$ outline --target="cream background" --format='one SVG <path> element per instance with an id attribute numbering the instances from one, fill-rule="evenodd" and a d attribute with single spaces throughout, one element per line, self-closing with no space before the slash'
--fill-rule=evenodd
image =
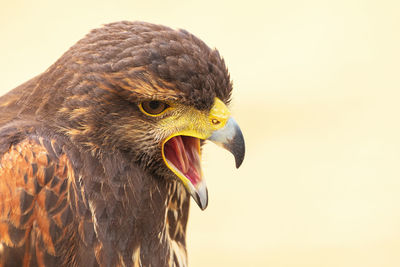
<path id="1" fill-rule="evenodd" d="M 209 189 L 209 207 L 203 213 L 192 204 L 187 240 L 191 266 L 312 266 L 341 267 L 400 266 L 400 130 L 399 124 L 400 54 L 400 1 L 311 1 L 254 1 L 177 1 L 101 1 L 0 0 L 0 93 L 4 93 L 43 71 L 91 29 L 105 23 L 121 20 L 142 20 L 186 29 L 201 38 L 212 47 L 217 47 L 227 62 L 234 84 L 233 114 L 241 126 L 247 142 L 247 153 L 243 166 L 236 171 L 232 156 L 211 144 L 206 146 L 204 156 L 204 168 Z"/>

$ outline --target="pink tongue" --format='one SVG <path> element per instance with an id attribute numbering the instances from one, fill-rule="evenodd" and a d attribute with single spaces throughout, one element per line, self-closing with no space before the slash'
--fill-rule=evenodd
<path id="1" fill-rule="evenodd" d="M 201 180 L 200 173 L 200 161 L 198 149 L 199 149 L 199 141 L 197 138 L 185 136 L 175 136 L 169 140 L 165 143 L 164 148 L 165 157 L 195 185 Z"/>
<path id="2" fill-rule="evenodd" d="M 182 140 L 181 136 L 177 136 L 172 138 L 167 142 L 166 146 L 168 145 L 168 149 L 167 147 L 165 147 L 166 158 L 170 160 L 183 174 L 186 174 L 188 170 L 188 159 L 185 152 L 185 147 Z"/>

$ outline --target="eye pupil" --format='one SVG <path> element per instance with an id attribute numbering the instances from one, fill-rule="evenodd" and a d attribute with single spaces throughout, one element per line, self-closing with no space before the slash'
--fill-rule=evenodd
<path id="1" fill-rule="evenodd" d="M 161 103 L 158 101 L 150 101 L 149 103 L 149 107 L 154 110 L 156 110 L 160 107 Z"/>

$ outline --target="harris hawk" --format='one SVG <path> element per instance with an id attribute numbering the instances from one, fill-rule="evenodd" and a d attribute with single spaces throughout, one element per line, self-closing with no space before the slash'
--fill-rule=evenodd
<path id="1" fill-rule="evenodd" d="M 124 22 L 108 24 L 92 31 L 68 50 L 65 54 L 43 73 L 26 82 L 0 98 L 0 266 L 187 266 L 187 257 L 185 235 L 191 196 L 203 210 L 207 206 L 208 196 L 200 165 L 201 147 L 206 139 L 228 149 L 234 156 L 238 168 L 244 159 L 244 140 L 240 129 L 227 108 L 231 96 L 232 86 L 227 69 L 217 50 L 210 49 L 204 42 L 184 30 L 174 30 L 168 27 L 141 22 Z"/>

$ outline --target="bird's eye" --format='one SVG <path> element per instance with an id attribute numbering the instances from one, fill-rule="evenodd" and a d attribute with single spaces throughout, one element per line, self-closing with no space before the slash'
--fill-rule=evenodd
<path id="1" fill-rule="evenodd" d="M 154 100 L 152 101 L 145 101 L 141 103 L 140 102 L 140 107 L 143 112 L 148 115 L 155 116 L 155 115 L 159 115 L 169 107 L 169 105 L 163 102 Z"/>

